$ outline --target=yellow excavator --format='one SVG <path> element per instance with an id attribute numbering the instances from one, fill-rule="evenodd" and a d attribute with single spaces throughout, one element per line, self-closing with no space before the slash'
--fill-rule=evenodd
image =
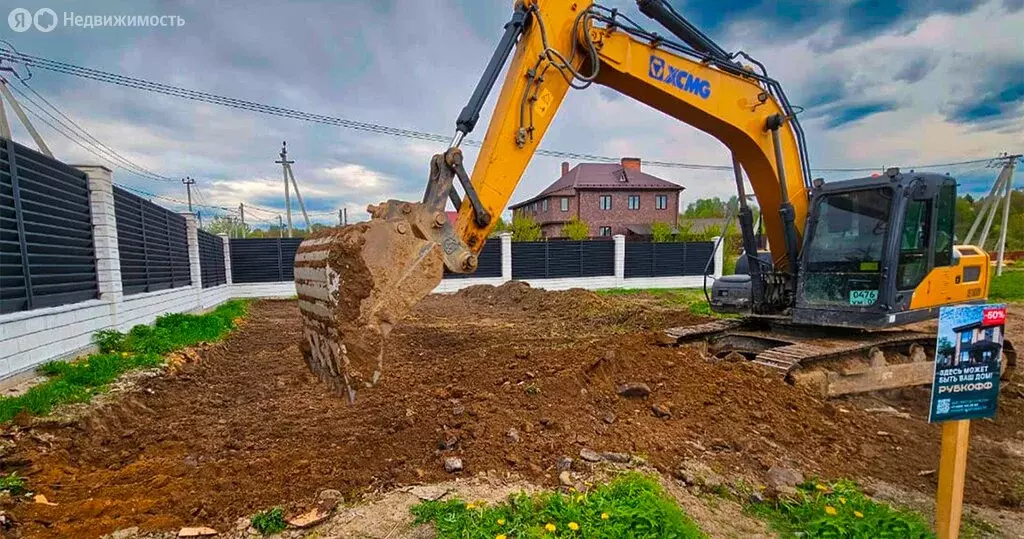
<path id="1" fill-rule="evenodd" d="M 483 76 L 456 122 L 456 132 L 447 150 L 432 157 L 424 198 L 418 202 L 389 201 L 369 208 L 372 220 L 320 233 L 304 241 L 297 252 L 295 276 L 304 326 L 304 353 L 312 369 L 354 400 L 356 389 L 374 385 L 381 376 L 384 340 L 393 326 L 441 281 L 444 269 L 457 273 L 474 272 L 479 254 L 569 90 L 597 84 L 626 95 L 717 138 L 732 151 L 746 272 L 715 281 L 709 299 L 714 310 L 747 316 L 666 331 L 668 342 L 704 339 L 713 353 L 737 352 L 791 376 L 818 360 L 845 361 L 851 354 L 862 353 L 868 361 L 809 377 L 826 395 L 926 383 L 932 374 L 925 348 L 935 345 L 933 334 L 898 327 L 935 317 L 940 306 L 985 300 L 988 292 L 989 258 L 974 246 L 954 246 L 955 179 L 947 176 L 894 169 L 872 177 L 825 183 L 811 178 L 803 133 L 794 106 L 761 64 L 743 52 L 730 55 L 662 0 L 637 0 L 638 8 L 682 42 L 643 29 L 626 15 L 586 0 L 518 0 Z M 475 127 L 483 106 L 506 63 L 507 72 L 472 174 L 467 171 L 460 146 Z M 757 199 L 771 253 L 757 252 L 752 210 L 746 203 L 744 172 Z M 456 224 L 450 224 L 443 210 L 449 200 L 460 210 Z M 905 350 L 906 362 L 891 361 L 898 350 Z"/>

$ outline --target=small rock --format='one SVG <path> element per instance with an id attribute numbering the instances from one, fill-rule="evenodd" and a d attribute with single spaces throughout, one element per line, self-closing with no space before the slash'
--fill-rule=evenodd
<path id="1" fill-rule="evenodd" d="M 602 459 L 601 455 L 595 451 L 587 448 L 582 448 L 579 453 L 580 458 L 585 461 L 592 462 L 600 462 Z"/>
<path id="2" fill-rule="evenodd" d="M 236 520 L 236 524 L 235 529 L 237 531 L 245 531 L 250 527 L 251 523 L 251 519 L 246 517 L 241 517 Z"/>
<path id="3" fill-rule="evenodd" d="M 570 470 L 572 466 L 573 459 L 569 457 L 564 456 L 559 458 L 556 464 L 556 470 L 560 472 L 563 471 Z"/>
<path id="4" fill-rule="evenodd" d="M 647 384 L 640 382 L 632 382 L 620 385 L 617 389 L 617 392 L 620 396 L 628 398 L 646 398 L 651 392 L 650 388 Z"/>
<path id="5" fill-rule="evenodd" d="M 711 491 L 716 490 L 725 484 L 725 480 L 705 463 L 694 460 L 687 460 L 680 463 L 679 467 L 674 471 L 674 476 L 688 485 L 702 488 Z"/>
<path id="6" fill-rule="evenodd" d="M 39 504 L 51 506 L 56 506 L 59 504 L 52 502 L 50 502 L 45 495 L 41 494 L 36 494 L 33 498 L 34 503 Z"/>
<path id="7" fill-rule="evenodd" d="M 455 416 L 460 416 L 465 413 L 466 410 L 464 406 L 460 405 L 457 405 L 452 408 L 452 414 Z"/>
<path id="8" fill-rule="evenodd" d="M 214 529 L 207 527 L 187 527 L 179 529 L 178 537 L 201 537 L 217 535 L 218 532 Z"/>
<path id="9" fill-rule="evenodd" d="M 602 458 L 608 461 L 616 463 L 623 463 L 621 464 L 629 463 L 631 459 L 630 455 L 625 453 L 611 452 L 604 452 L 600 454 Z"/>
<path id="10" fill-rule="evenodd" d="M 560 484 L 564 486 L 572 486 L 573 482 L 569 470 L 565 470 L 560 472 L 558 476 Z"/>
<path id="11" fill-rule="evenodd" d="M 514 354 L 516 359 L 527 359 L 530 357 L 531 353 L 529 350 L 517 350 Z"/>
<path id="12" fill-rule="evenodd" d="M 919 471 L 917 475 L 921 477 L 930 476 L 935 474 L 937 470 L 933 469 L 929 469 L 931 470 L 925 470 Z"/>
<path id="13" fill-rule="evenodd" d="M 667 419 L 673 417 L 670 409 L 667 405 L 661 404 L 654 404 L 651 408 L 652 412 L 656 417 L 663 418 Z"/>
<path id="14" fill-rule="evenodd" d="M 446 457 L 444 460 L 444 468 L 446 472 L 451 473 L 455 473 L 463 470 L 463 463 L 461 458 L 455 457 Z"/>
<path id="15" fill-rule="evenodd" d="M 416 468 L 415 467 L 414 472 L 418 478 L 421 478 L 425 476 L 425 471 L 420 468 Z"/>
<path id="16" fill-rule="evenodd" d="M 609 424 L 613 424 L 616 420 L 616 415 L 611 412 L 607 412 L 603 414 L 602 419 L 605 423 Z"/>
<path id="17" fill-rule="evenodd" d="M 459 440 L 457 436 L 452 435 L 448 435 L 443 442 L 439 444 L 441 449 L 450 450 L 454 449 L 457 445 Z"/>
<path id="18" fill-rule="evenodd" d="M 746 361 L 746 357 L 740 353 L 735 351 L 731 351 L 721 359 L 725 362 L 735 362 L 737 363 Z"/>
<path id="19" fill-rule="evenodd" d="M 546 417 L 541 417 L 539 421 L 541 425 L 546 427 L 551 426 L 554 422 L 554 420 L 550 418 Z"/>
<path id="20" fill-rule="evenodd" d="M 131 527 L 115 531 L 106 537 L 109 539 L 127 539 L 138 535 L 139 531 L 139 527 Z M 248 527 L 248 520 L 246 524 Z"/>
<path id="21" fill-rule="evenodd" d="M 778 500 L 798 500 L 800 497 L 798 490 L 792 486 L 782 485 L 775 489 L 772 493 Z"/>
<path id="22" fill-rule="evenodd" d="M 329 513 L 335 510 L 338 505 L 344 501 L 343 495 L 340 491 L 333 489 L 323 489 L 317 495 L 314 504 L 317 508 Z"/>
<path id="23" fill-rule="evenodd" d="M 322 523 L 330 516 L 330 512 L 320 510 L 319 508 L 314 508 L 305 513 L 287 520 L 288 525 L 295 528 L 307 528 Z"/>
<path id="24" fill-rule="evenodd" d="M 765 502 L 765 498 L 761 492 L 756 491 L 751 493 L 748 497 L 748 502 L 752 504 L 759 504 Z"/>
<path id="25" fill-rule="evenodd" d="M 776 465 L 770 468 L 767 473 L 766 484 L 771 491 L 778 492 L 780 487 L 794 487 L 799 484 L 804 482 L 804 477 L 801 472 L 788 468 Z"/>
<path id="26" fill-rule="evenodd" d="M 521 440 L 517 429 L 511 427 L 506 434 L 506 442 L 511 443 L 517 443 Z"/>

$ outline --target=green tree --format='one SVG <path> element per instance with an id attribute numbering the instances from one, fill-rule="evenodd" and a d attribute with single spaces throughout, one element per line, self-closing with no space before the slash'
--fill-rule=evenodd
<path id="1" fill-rule="evenodd" d="M 243 226 L 239 221 L 227 216 L 218 216 L 209 221 L 202 229 L 212 234 L 227 234 L 232 237 L 247 237 L 252 228 L 247 224 Z"/>
<path id="2" fill-rule="evenodd" d="M 652 241 L 660 243 L 676 241 L 678 240 L 677 236 L 673 233 L 673 227 L 667 223 L 655 221 L 651 225 Z"/>
<path id="3" fill-rule="evenodd" d="M 938 342 L 937 349 L 938 355 L 945 357 L 949 362 L 952 358 L 953 354 L 955 351 L 955 347 L 952 341 L 946 337 L 941 337 Z"/>
<path id="4" fill-rule="evenodd" d="M 589 225 L 574 215 L 568 222 L 564 224 L 561 230 L 561 235 L 571 240 L 576 240 L 576 241 L 588 239 L 590 236 L 590 232 Z"/>
<path id="5" fill-rule="evenodd" d="M 530 215 L 514 215 L 509 231 L 513 234 L 512 241 L 538 241 L 542 239 L 542 234 L 540 226 Z"/>

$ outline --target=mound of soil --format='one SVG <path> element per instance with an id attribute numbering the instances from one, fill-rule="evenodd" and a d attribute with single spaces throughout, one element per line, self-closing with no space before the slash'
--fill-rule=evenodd
<path id="1" fill-rule="evenodd" d="M 189 524 L 232 530 L 237 519 L 280 504 L 292 512 L 305 507 L 322 488 L 340 489 L 349 500 L 400 485 L 451 479 L 442 466 L 445 456 L 459 456 L 466 467 L 462 474 L 512 470 L 550 487 L 557 483 L 556 463 L 562 456 L 578 457 L 581 448 L 644 455 L 653 466 L 670 473 L 683 461 L 697 459 L 726 474 L 760 478 L 768 468 L 780 462 L 823 477 L 877 478 L 924 492 L 934 491 L 940 429 L 923 421 L 919 391 L 906 393 L 914 419 L 862 411 L 866 400 L 824 401 L 784 383 L 777 374 L 745 362 L 707 361 L 696 347 L 657 347 L 653 334 L 636 328 L 699 321 L 684 311 L 665 311 L 643 320 L 629 301 L 573 291 L 551 293 L 509 285 L 427 298 L 394 331 L 383 380 L 351 405 L 310 374 L 298 349 L 301 325 L 295 302 L 260 302 L 252 308 L 249 322 L 227 341 L 202 352 L 199 363 L 185 365 L 176 375 L 141 380 L 139 389 L 69 425 L 42 424 L 4 433 L 18 443 L 13 454 L 3 459 L 2 473 L 17 471 L 27 477 L 30 487 L 60 505 L 18 503 L 9 509 L 23 537 L 95 537 L 133 525 L 145 530 L 170 530 Z M 1006 393 L 997 420 L 974 422 L 966 498 L 969 503 L 995 505 L 1012 489 L 1023 465 L 1012 449 L 1024 439 L 1024 397 Z M 622 398 L 617 390 L 629 383 L 644 383 L 651 391 L 647 398 Z M 581 316 L 584 301 L 604 306 Z"/>

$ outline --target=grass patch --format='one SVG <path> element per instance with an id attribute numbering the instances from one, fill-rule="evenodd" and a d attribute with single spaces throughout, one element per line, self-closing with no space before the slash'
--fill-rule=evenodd
<path id="1" fill-rule="evenodd" d="M 657 299 L 660 305 L 668 307 L 686 307 L 692 314 L 704 316 L 716 316 L 712 312 L 702 289 L 688 288 L 666 288 L 664 289 L 604 289 L 595 291 L 600 295 L 615 297 L 641 295 L 646 295 Z"/>
<path id="2" fill-rule="evenodd" d="M 876 502 L 863 494 L 854 482 L 842 480 L 832 484 L 826 484 L 810 482 L 798 486 L 796 499 L 786 501 L 770 501 L 747 506 L 750 512 L 768 522 L 771 528 L 783 537 L 818 538 L 888 538 L 914 539 L 936 537 L 920 514 L 909 510 L 893 508 L 887 504 Z"/>
<path id="3" fill-rule="evenodd" d="M 457 499 L 445 501 L 425 501 L 410 508 L 417 524 L 433 523 L 439 538 L 482 539 L 559 537 L 574 538 L 587 537 L 649 539 L 672 538 L 702 538 L 706 536 L 652 478 L 631 472 L 586 493 L 568 493 L 547 492 L 534 495 L 514 494 L 500 504 L 467 503 Z"/>
<path id="4" fill-rule="evenodd" d="M 988 298 L 991 300 L 1008 301 L 1024 301 L 1024 271 L 1004 271 L 1003 275 L 999 276 L 994 276 L 991 281 Z"/>
<path id="5" fill-rule="evenodd" d="M 5 476 L 0 476 L 0 491 L 5 491 L 14 496 L 21 494 L 26 491 L 25 479 L 17 475 L 17 471 Z"/>
<path id="6" fill-rule="evenodd" d="M 270 535 L 282 532 L 286 529 L 287 524 L 284 518 L 284 510 L 280 507 L 274 507 L 274 508 L 258 513 L 252 517 L 250 523 L 258 532 L 264 535 Z"/>
<path id="7" fill-rule="evenodd" d="M 50 379 L 31 388 L 24 394 L 12 397 L 0 397 L 0 423 L 6 423 L 22 412 L 34 415 L 47 415 L 58 405 L 88 401 L 122 374 L 134 369 L 156 367 L 163 363 L 162 355 L 174 350 L 204 342 L 214 341 L 223 337 L 235 327 L 235 321 L 246 314 L 248 301 L 234 299 L 203 315 L 171 314 L 159 317 L 153 326 L 137 325 L 125 334 L 114 330 L 101 331 L 93 336 L 101 352 L 71 362 L 54 361 L 43 364 L 37 370 Z"/>

